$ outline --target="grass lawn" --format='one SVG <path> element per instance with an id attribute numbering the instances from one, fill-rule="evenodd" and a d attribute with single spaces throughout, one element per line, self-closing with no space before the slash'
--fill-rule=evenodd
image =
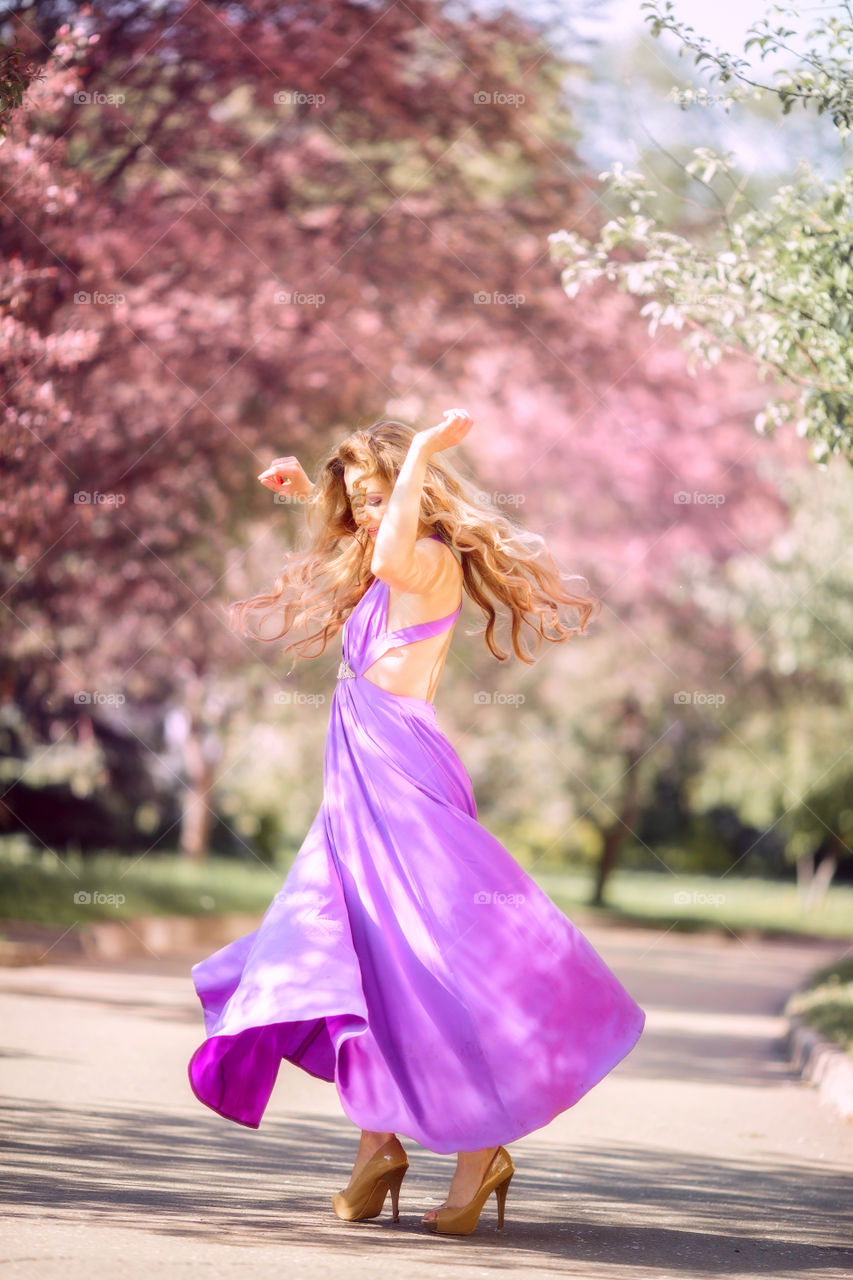
<path id="1" fill-rule="evenodd" d="M 217 858 L 200 865 L 192 863 L 178 855 L 148 854 L 140 858 L 104 854 L 83 858 L 78 855 L 40 853 L 24 855 L 20 848 L 8 849 L 0 840 L 0 917 L 63 925 L 155 915 L 213 915 L 234 912 L 264 912 L 283 881 L 286 871 L 270 868 L 259 862 L 250 864 Z"/>
<path id="2" fill-rule="evenodd" d="M 277 868 L 219 858 L 195 865 L 176 855 L 148 854 L 142 857 L 58 855 L 29 852 L 18 839 L 0 840 L 0 917 L 68 926 L 98 919 L 115 919 L 144 915 L 210 915 L 240 912 L 263 914 L 283 882 L 295 852 Z M 534 867 L 529 873 L 569 917 L 689 930 L 712 927 L 735 933 L 746 930 L 853 938 L 853 887 L 833 886 L 822 905 L 806 913 L 800 910 L 795 884 L 746 878 L 672 875 L 633 870 L 615 871 L 608 887 L 606 907 L 597 910 L 588 906 L 592 874 L 584 870 L 538 873 Z"/>
<path id="3" fill-rule="evenodd" d="M 743 877 L 684 875 L 633 870 L 616 871 L 607 886 L 605 907 L 594 911 L 587 907 L 590 877 L 576 873 L 551 873 L 533 876 L 537 882 L 570 917 L 578 907 L 602 919 L 689 931 L 708 927 L 733 932 L 755 930 L 772 934 L 792 933 L 853 939 L 853 886 L 839 885 L 831 887 L 823 903 L 807 912 L 801 909 L 795 883 Z"/>
<path id="4" fill-rule="evenodd" d="M 788 1000 L 785 1011 L 788 1016 L 798 1015 L 819 1033 L 838 1044 L 853 1058 L 853 956 L 816 972 L 803 989 L 793 994 Z"/>

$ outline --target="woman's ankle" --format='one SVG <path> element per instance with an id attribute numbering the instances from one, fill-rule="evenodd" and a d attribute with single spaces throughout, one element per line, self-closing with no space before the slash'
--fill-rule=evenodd
<path id="1" fill-rule="evenodd" d="M 472 1152 L 457 1152 L 457 1168 L 472 1168 L 480 1166 L 484 1168 L 490 1164 L 496 1153 L 499 1148 L 495 1147 L 493 1148 L 487 1148 Z"/>
<path id="2" fill-rule="evenodd" d="M 397 1136 L 392 1133 L 384 1133 L 376 1131 L 367 1131 L 361 1130 L 360 1149 L 367 1149 L 365 1148 L 377 1149 Z"/>

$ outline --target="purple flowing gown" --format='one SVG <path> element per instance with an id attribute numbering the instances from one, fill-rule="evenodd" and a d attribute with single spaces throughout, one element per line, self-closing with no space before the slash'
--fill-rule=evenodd
<path id="1" fill-rule="evenodd" d="M 376 577 L 344 624 L 339 679 L 331 701 L 322 803 L 289 872 L 258 928 L 193 966 L 192 979 L 203 1009 L 206 1038 L 188 1062 L 189 1081 L 196 1098 L 225 1118 L 258 1128 L 283 1059 L 336 1086 L 343 1110 L 358 1128 L 397 1133 L 441 1154 L 509 1144 L 545 1124 L 575 1103 L 632 1050 L 642 1031 L 646 1016 L 583 935 L 478 820 L 472 784 L 457 753 L 438 727 L 432 702 L 386 691 L 365 677 L 366 670 L 388 649 L 442 632 L 453 625 L 462 606 L 443 618 L 385 634 L 389 586 Z"/>

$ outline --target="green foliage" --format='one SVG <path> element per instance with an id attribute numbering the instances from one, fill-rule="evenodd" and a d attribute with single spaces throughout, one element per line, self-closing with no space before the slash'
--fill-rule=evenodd
<path id="1" fill-rule="evenodd" d="M 769 882 L 758 877 L 691 875 L 617 868 L 608 882 L 608 902 L 601 915 L 588 909 L 589 877 L 576 872 L 535 874 L 537 882 L 570 917 L 582 924 L 582 918 L 608 918 L 620 922 L 688 932 L 712 928 L 735 938 L 756 931 L 772 934 L 801 934 L 845 938 L 850 936 L 853 913 L 853 887 L 833 886 L 822 903 L 804 911 L 794 883 Z"/>
<path id="2" fill-rule="evenodd" d="M 691 805 L 700 810 L 724 801 L 736 807 L 743 820 L 761 829 L 775 827 L 785 840 L 789 861 L 810 855 L 833 837 L 841 853 L 853 843 L 853 764 L 849 744 L 849 709 L 853 686 L 853 563 L 849 554 L 853 479 L 848 468 L 838 462 L 821 474 L 809 469 L 779 474 L 779 488 L 792 507 L 792 525 L 760 558 L 746 551 L 720 567 L 692 562 L 689 569 L 695 601 L 708 627 L 727 626 L 735 633 L 739 655 L 725 674 L 730 691 L 717 738 L 708 748 L 702 769 L 690 786 Z"/>
<path id="3" fill-rule="evenodd" d="M 657 844 L 655 851 L 668 869 L 676 874 L 695 875 L 723 874 L 729 869 L 733 861 L 732 851 L 716 829 L 707 814 L 699 813 L 694 818 L 689 838 L 679 843 L 669 842 Z M 638 861 L 645 852 L 641 846 L 629 845 L 621 860 L 626 867 L 643 866 L 651 870 L 647 854 L 643 861 Z"/>
<path id="4" fill-rule="evenodd" d="M 732 153 L 699 146 L 684 169 L 715 200 L 716 215 L 711 231 L 687 237 L 663 224 L 657 211 L 662 199 L 644 175 L 616 162 L 601 177 L 610 196 L 622 203 L 627 211 L 605 223 L 595 243 L 564 229 L 549 236 L 552 258 L 562 265 L 562 284 L 569 298 L 601 278 L 645 301 L 639 313 L 649 317 L 652 335 L 661 324 L 684 330 L 692 373 L 697 359 L 712 368 L 726 352 L 746 354 L 755 362 L 761 379 L 772 373 L 784 384 L 784 393 L 772 399 L 754 421 L 758 432 L 769 435 L 782 423 L 795 422 L 797 433 L 812 441 L 812 460 L 822 463 L 833 453 L 853 459 L 853 368 L 851 271 L 853 260 L 853 171 L 829 182 L 814 174 L 806 161 L 762 208 L 747 199 Z M 853 25 L 826 17 L 810 36 L 823 34 L 831 50 L 847 50 L 847 59 L 813 51 L 806 57 L 812 69 L 799 69 L 774 87 L 752 85 L 750 92 L 776 93 L 786 113 L 796 98 L 829 112 L 841 137 L 850 130 L 853 77 L 849 63 Z M 697 62 L 715 61 L 720 80 L 745 79 L 744 64 L 723 54 L 712 55 L 669 16 L 657 16 L 651 30 L 672 29 L 697 53 Z M 781 48 L 782 34 L 762 36 L 762 49 Z M 733 85 L 729 100 L 733 105 L 742 94 Z"/>
<path id="5" fill-rule="evenodd" d="M 795 28 L 771 27 L 766 16 L 748 28 L 753 34 L 744 42 L 744 52 L 757 46 L 762 60 L 772 52 L 793 53 L 799 59 L 796 69 L 777 71 L 777 82 L 772 85 L 756 81 L 751 75 L 749 62 L 720 49 L 713 50 L 707 38 L 696 34 L 693 28 L 674 17 L 672 0 L 665 0 L 662 8 L 659 0 L 644 0 L 640 7 L 646 11 L 651 34 L 657 37 L 665 30 L 672 31 L 682 42 L 679 54 L 685 49 L 694 51 L 694 65 L 706 64 L 710 79 L 726 83 L 731 101 L 744 97 L 743 85 L 775 95 L 786 116 L 798 101 L 805 108 L 815 106 L 819 115 L 828 111 L 842 138 L 853 129 L 853 79 L 850 66 L 850 50 L 853 43 L 853 15 L 847 2 L 836 5 L 839 14 L 833 16 L 826 5 L 817 24 L 804 34 L 804 38 L 819 44 L 808 50 L 796 52 L 788 43 L 789 38 L 800 34 Z M 773 5 L 774 12 L 800 17 L 797 6 Z"/>
<path id="6" fill-rule="evenodd" d="M 80 797 L 90 796 L 109 782 L 104 753 L 94 735 L 80 741 L 76 736 L 67 735 L 53 744 L 50 751 L 41 750 L 32 726 L 14 703 L 7 702 L 0 709 L 0 781 L 4 792 L 17 780 L 25 780 L 30 787 L 38 788 L 65 783 L 74 795 Z M 7 750 L 12 739 L 18 744 L 18 753 Z"/>
<path id="7" fill-rule="evenodd" d="M 265 912 L 291 866 L 295 849 L 276 868 L 214 857 L 199 866 L 175 854 L 151 856 L 134 862 L 108 854 L 92 858 L 31 851 L 19 837 L 0 840 L 0 917 L 74 926 L 96 919 L 128 919 L 140 915 L 214 915 L 235 912 Z M 733 876 L 674 875 L 663 871 L 616 870 L 611 878 L 608 907 L 600 913 L 587 908 L 592 870 L 544 870 L 522 852 L 519 859 L 533 878 L 573 920 L 613 919 L 686 931 L 712 927 L 730 934 L 753 929 L 841 937 L 849 935 L 853 903 L 853 888 L 833 885 L 821 905 L 804 912 L 794 885 Z M 123 902 L 96 901 L 94 894 L 125 896 Z M 92 902 L 74 902 L 74 895 L 82 891 L 92 894 Z"/>
<path id="8" fill-rule="evenodd" d="M 791 996 L 787 1003 L 785 1011 L 788 1016 L 799 1016 L 817 1031 L 853 1055 L 853 958 L 849 958 L 823 968 L 813 974 L 803 989 Z"/>
<path id="9" fill-rule="evenodd" d="M 531 875 L 593 866 L 601 853 L 602 837 L 600 829 L 586 819 L 580 818 L 570 823 L 564 831 L 543 820 L 534 806 L 530 812 L 511 825 L 501 820 L 496 812 L 494 821 L 490 821 L 490 815 L 481 810 L 480 819 L 486 827 L 512 854 Z M 559 786 L 559 778 L 552 778 L 552 785 Z"/>
<path id="10" fill-rule="evenodd" d="M 242 863 L 216 858 L 197 865 L 178 855 L 149 855 L 136 861 L 107 853 L 90 858 L 64 852 L 61 857 L 48 849 L 34 852 L 20 836 L 0 839 L 0 917 L 72 925 L 98 919 L 118 920 L 140 915 L 209 915 L 233 912 L 264 912 L 286 873 L 282 867 L 269 868 L 258 862 Z M 90 901 L 74 900 L 80 894 L 89 894 Z"/>
<path id="11" fill-rule="evenodd" d="M 308 467 L 349 429 L 388 415 L 423 421 L 474 361 L 510 345 L 562 388 L 569 337 L 554 340 L 550 365 L 525 313 L 511 304 L 479 305 L 476 295 L 526 279 L 541 327 L 563 307 L 540 241 L 557 222 L 576 157 L 557 98 L 565 66 L 524 18 L 509 11 L 485 20 L 445 12 L 440 0 L 388 8 L 378 28 L 372 6 L 339 3 L 320 14 L 306 2 L 278 10 L 261 0 L 193 6 L 172 0 L 152 6 L 30 6 L 20 41 L 45 67 L 46 81 L 15 114 L 3 151 L 6 198 L 0 208 L 0 361 L 4 366 L 0 530 L 4 636 L 0 674 L 31 733 L 7 768 L 12 781 L 55 748 L 70 725 L 106 727 L 136 755 L 134 773 L 154 772 L 177 799 L 184 790 L 188 850 L 206 846 L 205 823 L 217 817 L 239 847 L 271 859 L 282 841 L 307 827 L 320 796 L 322 744 L 300 711 L 268 714 L 285 676 L 279 650 L 232 632 L 226 606 L 272 585 L 305 513 L 271 505 L 255 477 L 274 455 L 299 451 Z M 124 779 L 99 773 L 97 752 L 79 763 L 62 747 L 39 776 L 79 776 L 113 795 L 125 794 Z M 109 718 L 78 695 L 98 691 L 122 698 L 123 715 Z M 339 638 L 318 667 L 329 696 Z M 173 747 L 161 750 L 159 708 L 167 708 Z M 262 572 L 252 572 L 256 539 L 267 559 Z M 501 379 L 494 378 L 489 393 L 502 406 Z M 8 827 L 17 818 L 7 791 Z"/>
<path id="12" fill-rule="evenodd" d="M 321 800 L 324 740 L 330 712 L 331 686 L 327 676 L 323 681 L 326 693 L 311 689 L 318 676 L 303 672 L 298 684 L 269 693 L 274 709 L 264 711 L 259 719 L 255 708 L 235 712 L 224 736 L 224 756 L 216 790 L 217 808 L 232 831 L 261 857 L 276 862 L 283 848 L 302 842 Z"/>
<path id="13" fill-rule="evenodd" d="M 6 134 L 11 112 L 22 104 L 24 93 L 34 80 L 44 79 L 43 73 L 39 72 L 33 62 L 18 48 L 11 48 L 0 42 L 0 139 Z"/>

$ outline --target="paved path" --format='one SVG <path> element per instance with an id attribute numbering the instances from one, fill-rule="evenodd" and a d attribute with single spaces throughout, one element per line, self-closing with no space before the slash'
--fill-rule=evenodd
<path id="1" fill-rule="evenodd" d="M 5 1280 L 250 1277 L 254 1280 L 354 1276 L 439 1280 L 519 1274 L 618 1280 L 819 1276 L 831 1280 L 852 1275 L 853 1129 L 792 1074 L 782 1052 L 781 1002 L 811 969 L 845 950 L 840 944 L 766 942 L 604 929 L 580 926 L 648 1012 L 647 1029 L 637 1049 L 574 1108 L 511 1148 L 517 1169 L 508 1197 L 506 1227 L 498 1233 L 492 1196 L 473 1236 L 438 1238 L 420 1226 L 420 1214 L 443 1199 L 454 1161 L 407 1142 L 411 1166 L 401 1193 L 401 1221 L 340 1222 L 331 1211 L 328 1197 L 347 1182 L 358 1134 L 341 1110 L 334 1087 L 285 1064 L 259 1131 L 223 1120 L 194 1100 L 186 1079 L 186 1062 L 204 1034 L 187 960 L 149 960 L 96 967 L 90 962 L 0 970 L 5 1224 L 0 1263 Z"/>

